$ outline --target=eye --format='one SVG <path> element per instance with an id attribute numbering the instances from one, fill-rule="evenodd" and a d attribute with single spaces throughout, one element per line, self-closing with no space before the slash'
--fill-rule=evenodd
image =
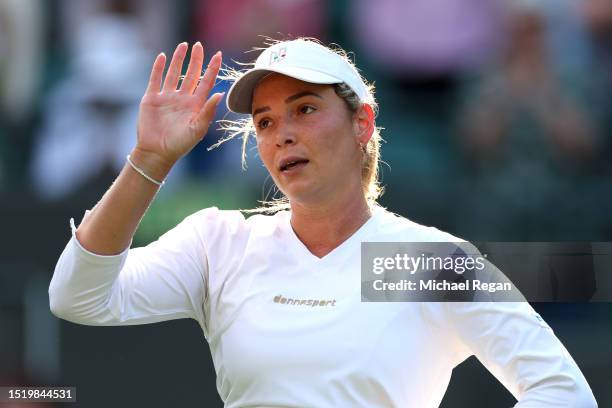
<path id="1" fill-rule="evenodd" d="M 265 117 L 257 122 L 257 127 L 262 130 L 267 128 L 270 124 L 271 121 Z"/>
<path id="2" fill-rule="evenodd" d="M 300 113 L 307 114 L 314 112 L 317 109 L 310 105 L 302 105 L 299 109 Z"/>

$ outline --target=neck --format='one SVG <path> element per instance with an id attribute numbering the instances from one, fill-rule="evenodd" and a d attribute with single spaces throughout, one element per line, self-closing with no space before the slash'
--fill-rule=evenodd
<path id="1" fill-rule="evenodd" d="M 359 229 L 371 217 L 371 211 L 364 196 L 360 193 L 357 200 L 355 195 L 344 200 L 337 200 L 331 203 L 311 205 L 291 202 L 291 225 L 297 236 L 311 252 L 318 257 L 323 257 L 337 247 Z"/>

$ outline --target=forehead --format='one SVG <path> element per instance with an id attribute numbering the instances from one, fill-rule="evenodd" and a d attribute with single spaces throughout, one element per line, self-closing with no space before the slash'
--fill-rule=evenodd
<path id="1" fill-rule="evenodd" d="M 277 101 L 283 101 L 286 97 L 302 91 L 308 91 L 315 92 L 324 98 L 333 89 L 331 85 L 325 84 L 315 84 L 306 82 L 277 73 L 272 73 L 262 79 L 256 86 L 253 91 L 252 106 L 254 110 L 258 105 L 270 103 Z"/>

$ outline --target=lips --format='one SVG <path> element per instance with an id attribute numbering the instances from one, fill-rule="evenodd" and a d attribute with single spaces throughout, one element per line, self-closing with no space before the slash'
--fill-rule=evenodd
<path id="1" fill-rule="evenodd" d="M 279 170 L 282 172 L 288 171 L 294 168 L 303 166 L 309 162 L 309 160 L 304 158 L 298 157 L 288 157 L 284 159 L 279 163 Z"/>

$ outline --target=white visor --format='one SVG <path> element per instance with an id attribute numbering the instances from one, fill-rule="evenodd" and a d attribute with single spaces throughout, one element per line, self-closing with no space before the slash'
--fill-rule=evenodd
<path id="1" fill-rule="evenodd" d="M 273 72 L 285 75 L 306 82 L 317 84 L 327 84 L 346 83 L 364 103 L 367 97 L 367 88 L 355 68 L 343 57 L 315 42 L 301 39 L 276 43 L 264 50 L 256 60 L 254 67 L 241 76 L 230 88 L 226 101 L 228 109 L 238 113 L 251 114 L 253 91 L 255 87 L 263 77 Z"/>

